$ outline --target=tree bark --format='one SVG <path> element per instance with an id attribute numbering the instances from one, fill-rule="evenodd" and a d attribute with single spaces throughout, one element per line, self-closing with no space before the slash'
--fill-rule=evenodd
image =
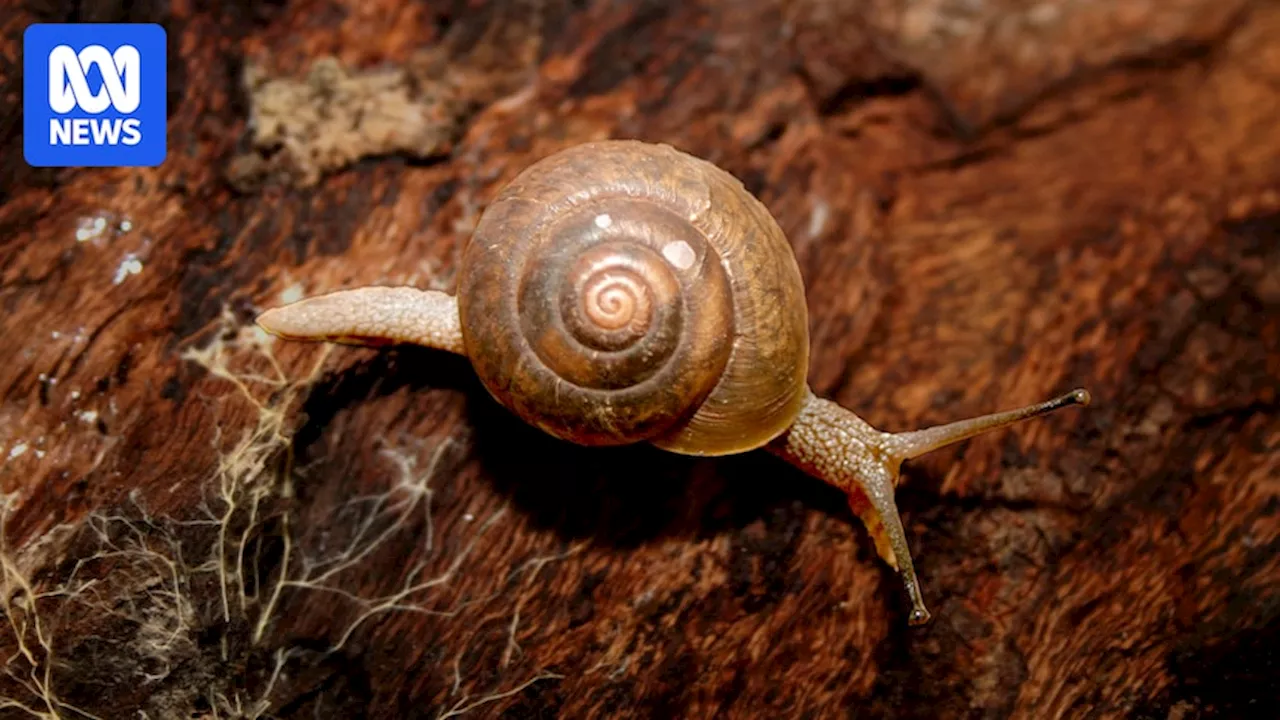
<path id="1" fill-rule="evenodd" d="M 1280 5 L 1260 0 L 986 2 L 779 0 L 716 2 L 294 0 L 174 3 L 29 3 L 0 22 L 0 303 L 0 488 L 3 492 L 0 705 L 17 717 L 556 717 L 1241 717 L 1280 702 L 1280 83 Z M 603 136 L 671 143 L 734 172 L 774 213 L 796 250 L 809 295 L 813 387 L 883 430 L 910 430 L 1089 388 L 1093 403 L 908 462 L 898 497 L 933 623 L 910 629 L 899 585 L 838 493 L 763 452 L 699 461 L 640 447 L 586 449 L 552 440 L 495 405 L 463 359 L 440 352 L 272 342 L 250 323 L 261 308 L 358 284 L 405 284 L 450 291 L 468 233 L 498 188 L 538 157 Z M 163 22 L 169 37 L 169 158 L 157 169 L 30 169 L 21 156 L 21 33 L 35 21 Z"/>

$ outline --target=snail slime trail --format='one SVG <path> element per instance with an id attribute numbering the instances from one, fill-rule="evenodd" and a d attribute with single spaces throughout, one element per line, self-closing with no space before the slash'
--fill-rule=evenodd
<path id="1" fill-rule="evenodd" d="M 1072 405 L 1088 405 L 1090 394 L 1078 389 L 1042 403 L 910 432 L 880 432 L 843 406 L 816 396 L 808 386 L 809 336 L 805 291 L 792 247 L 767 209 L 734 176 L 703 160 L 666 145 L 627 139 L 580 144 L 533 163 L 503 188 L 483 214 L 463 253 L 455 294 L 404 287 L 366 287 L 337 291 L 265 311 L 256 320 L 264 330 L 286 339 L 372 345 L 411 343 L 467 356 L 485 389 L 510 412 L 553 436 L 589 447 L 645 443 L 682 455 L 721 456 L 763 449 L 846 493 L 851 508 L 869 530 L 879 556 L 900 574 L 911 605 L 910 624 L 923 624 L 930 619 L 894 498 L 902 463 L 936 449 Z"/>

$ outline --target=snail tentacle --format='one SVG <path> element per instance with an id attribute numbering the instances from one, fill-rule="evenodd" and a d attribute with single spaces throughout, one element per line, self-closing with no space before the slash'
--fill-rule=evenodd
<path id="1" fill-rule="evenodd" d="M 767 446 L 770 451 L 810 475 L 838 488 L 847 495 L 850 507 L 864 524 L 874 543 L 879 556 L 901 576 L 912 606 L 910 624 L 924 624 L 931 616 L 925 606 L 901 519 L 894 498 L 902 458 L 883 452 L 881 446 L 884 435 L 844 407 L 810 394 L 793 426 L 774 442 Z"/>
<path id="2" fill-rule="evenodd" d="M 1047 401 L 1008 411 L 995 413 L 910 432 L 890 433 L 877 430 L 848 409 L 810 393 L 793 426 L 782 436 L 768 446 L 770 451 L 809 474 L 845 492 L 852 510 L 865 525 L 881 558 L 900 574 L 912 606 L 909 622 L 914 625 L 928 623 L 930 616 L 923 599 L 904 529 L 894 498 L 894 492 L 900 480 L 900 467 L 904 461 L 975 436 L 1076 404 L 1086 405 L 1091 399 L 1087 391 L 1078 389 Z"/>

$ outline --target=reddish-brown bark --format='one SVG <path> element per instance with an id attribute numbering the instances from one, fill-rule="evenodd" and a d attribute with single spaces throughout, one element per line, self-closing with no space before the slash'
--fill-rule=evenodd
<path id="1" fill-rule="evenodd" d="M 106 718 L 228 716 L 234 708 L 281 717 L 712 717 L 1238 717 L 1280 701 L 1280 419 L 1280 7 L 1264 1 L 990 3 L 970 18 L 959 3 L 883 0 L 853 12 L 834 2 L 441 2 L 297 0 L 274 3 L 32 3 L 0 16 L 0 210 L 0 483 L 5 494 L 1 696 L 47 713 L 46 696 Z M 495 406 L 462 360 L 439 353 L 262 343 L 243 323 L 281 298 L 376 282 L 451 289 L 459 253 L 486 201 L 521 168 L 559 148 L 608 135 L 672 143 L 735 172 L 773 211 L 793 244 L 809 289 L 814 387 L 883 429 L 904 430 L 1026 403 L 1082 385 L 1095 403 L 908 463 L 899 499 L 934 623 L 908 629 L 903 597 L 839 493 L 762 453 L 698 462 L 643 448 L 585 449 L 550 440 Z M 30 21 L 163 21 L 171 38 L 169 159 L 157 170 L 29 169 L 20 152 L 21 32 Z M 256 101 L 244 71 L 296 78 L 327 56 L 351 74 L 408 68 L 409 97 L 440 99 L 431 148 L 370 141 L 313 177 L 245 127 Z"/>

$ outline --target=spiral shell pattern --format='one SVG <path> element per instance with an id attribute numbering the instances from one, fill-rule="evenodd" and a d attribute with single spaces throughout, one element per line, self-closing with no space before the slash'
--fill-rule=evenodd
<path id="1" fill-rule="evenodd" d="M 683 452 L 711 437 L 711 447 L 756 443 L 780 431 L 797 409 L 808 352 L 802 289 L 789 246 L 765 221 L 725 203 L 749 222 L 744 227 L 715 210 L 715 195 L 731 176 L 666 146 L 619 141 L 577 146 L 535 163 L 515 178 L 487 208 L 464 253 L 457 294 L 466 351 L 489 393 L 519 416 L 555 436 L 585 445 L 613 445 L 668 438 Z M 735 355 L 760 364 L 763 382 L 736 379 L 726 388 L 727 371 Z M 724 247 L 748 259 L 742 284 L 733 279 L 736 259 L 724 256 Z M 768 336 L 762 344 L 743 334 L 763 318 Z M 739 409 L 735 387 L 755 393 Z M 782 348 L 771 357 L 757 349 Z M 799 297 L 799 323 L 792 309 Z M 718 391 L 724 400 L 707 401 Z"/>
<path id="2" fill-rule="evenodd" d="M 488 350 L 475 355 L 506 360 L 506 365 L 493 371 L 502 384 L 496 394 L 522 416 L 557 436 L 590 445 L 623 444 L 654 436 L 695 409 L 717 383 L 732 348 L 733 318 L 730 284 L 720 259 L 701 232 L 669 207 L 635 194 L 602 190 L 591 198 L 557 205 L 533 206 L 518 201 L 510 202 L 512 212 L 538 211 L 536 217 L 523 216 L 524 235 L 490 236 L 488 227 L 478 229 L 474 243 L 495 242 L 472 271 L 474 295 L 490 296 L 469 326 Z"/>
<path id="3" fill-rule="evenodd" d="M 558 377 L 575 386 L 603 390 L 621 390 L 649 380 L 669 365 L 681 344 L 681 330 L 690 312 L 699 310 L 688 306 L 682 281 L 689 282 L 697 273 L 684 273 L 667 261 L 653 243 L 685 243 L 689 241 L 662 238 L 679 227 L 654 228 L 667 218 L 642 217 L 632 208 L 630 219 L 610 223 L 609 228 L 597 228 L 594 218 L 612 218 L 612 214 L 591 209 L 587 222 L 575 222 L 573 217 L 558 225 L 548 243 L 558 250 L 535 257 L 523 276 L 518 308 L 524 336 L 541 362 Z"/>

